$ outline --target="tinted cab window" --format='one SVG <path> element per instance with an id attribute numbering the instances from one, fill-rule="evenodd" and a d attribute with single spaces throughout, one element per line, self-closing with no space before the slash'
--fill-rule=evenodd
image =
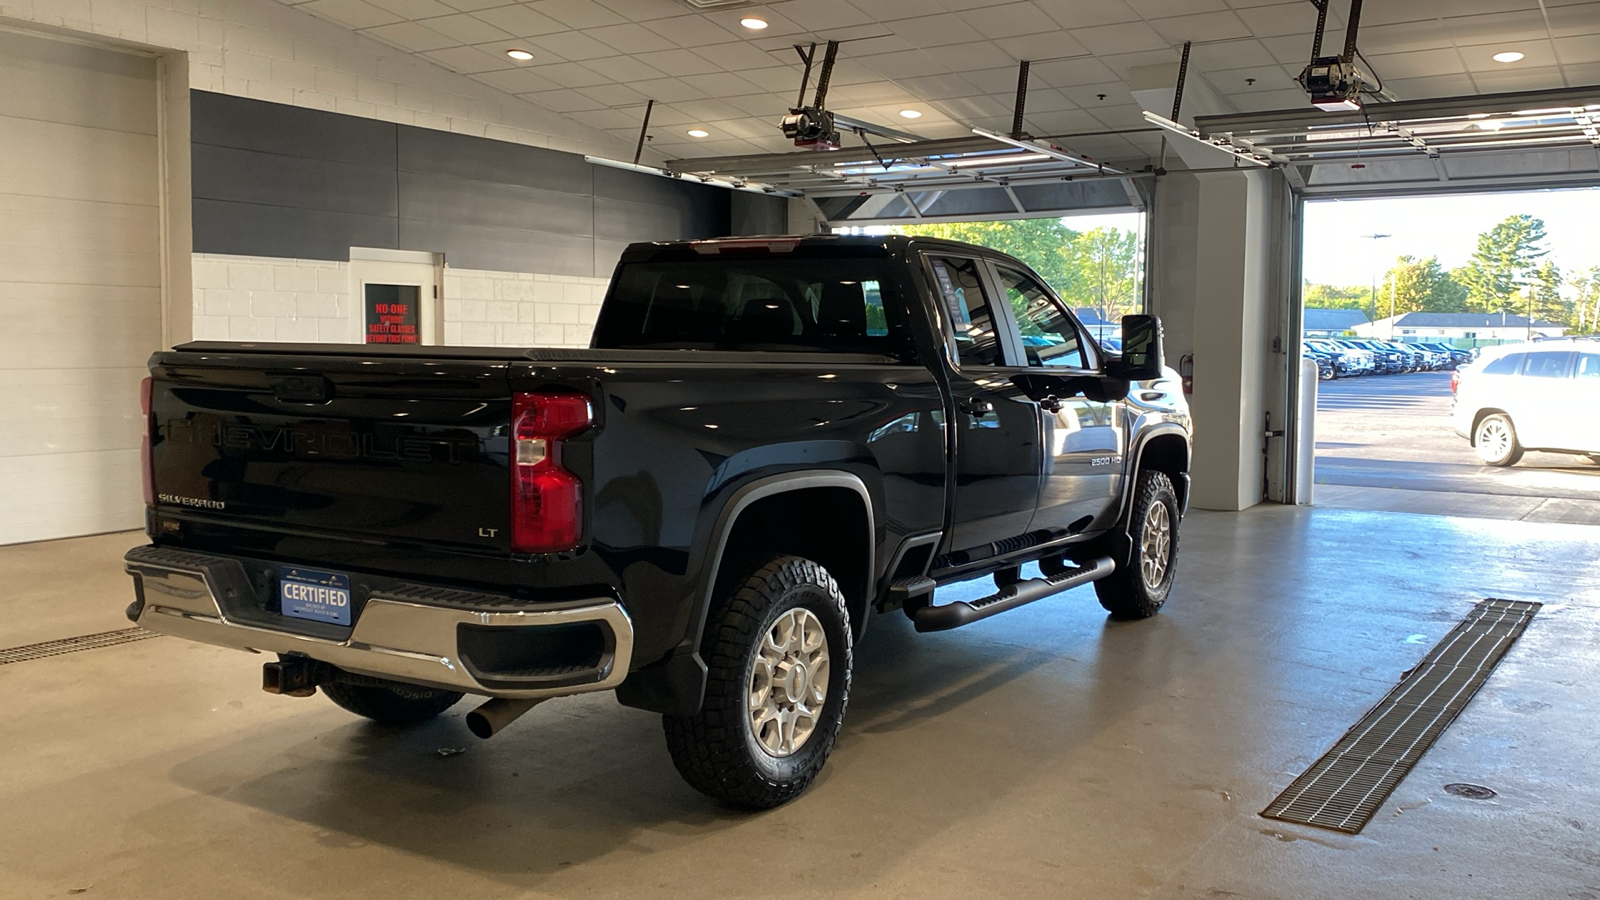
<path id="1" fill-rule="evenodd" d="M 950 318 L 959 364 L 963 366 L 998 366 L 1002 364 L 996 329 L 984 290 L 978 260 L 966 258 L 933 257 L 929 260 L 935 280 L 935 288 Z"/>
<path id="2" fill-rule="evenodd" d="M 1022 346 L 1029 366 L 1088 368 L 1093 364 L 1081 335 L 1064 309 L 1034 278 L 1000 265 L 998 272 L 1013 314 L 1018 324 Z"/>

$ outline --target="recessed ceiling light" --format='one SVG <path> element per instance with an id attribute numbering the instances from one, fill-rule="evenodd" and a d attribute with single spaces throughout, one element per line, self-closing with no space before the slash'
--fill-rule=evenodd
<path id="1" fill-rule="evenodd" d="M 534 59 L 534 54 L 524 49 L 511 49 L 506 51 L 507 56 L 518 61 L 527 61 Z"/>
<path id="2" fill-rule="evenodd" d="M 1511 63 L 1524 59 L 1525 54 L 1518 51 L 1505 51 L 1494 54 L 1492 58 L 1497 62 L 1506 63 Z"/>
<path id="3" fill-rule="evenodd" d="M 688 135 L 695 138 L 703 138 L 709 136 L 709 132 L 702 129 L 691 129 L 687 131 Z"/>
<path id="4" fill-rule="evenodd" d="M 911 109 L 900 110 L 899 115 L 904 118 L 911 119 L 916 119 L 921 117 L 923 113 L 917 110 Z"/>
<path id="5" fill-rule="evenodd" d="M 759 30 L 766 29 L 769 24 L 767 21 L 758 17 L 751 16 L 740 19 L 740 24 L 748 29 L 755 30 Z"/>

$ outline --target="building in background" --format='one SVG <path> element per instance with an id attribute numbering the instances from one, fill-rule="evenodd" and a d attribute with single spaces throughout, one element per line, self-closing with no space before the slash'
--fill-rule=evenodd
<path id="1" fill-rule="evenodd" d="M 1364 311 L 1357 309 L 1336 309 L 1308 308 L 1304 310 L 1303 331 L 1305 337 L 1337 337 L 1353 331 L 1357 326 L 1367 324 L 1369 321 Z"/>
<path id="2" fill-rule="evenodd" d="M 1566 330 L 1564 325 L 1540 320 L 1530 321 L 1524 316 L 1508 314 L 1414 312 L 1358 325 L 1353 330 L 1362 337 L 1418 342 L 1449 341 L 1463 347 L 1473 347 L 1559 336 Z"/>

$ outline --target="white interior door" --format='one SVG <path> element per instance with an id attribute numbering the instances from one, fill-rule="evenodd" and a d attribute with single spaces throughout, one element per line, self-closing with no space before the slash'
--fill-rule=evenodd
<path id="1" fill-rule="evenodd" d="M 139 386 L 148 357 L 162 342 L 157 78 L 154 58 L 0 30 L 0 526 L 0 544 L 139 528 L 142 523 Z"/>
<path id="2" fill-rule="evenodd" d="M 436 345 L 441 343 L 440 291 L 439 286 L 441 265 L 437 254 L 406 251 L 367 250 L 353 247 L 351 260 L 352 310 L 357 342 L 367 344 Z"/>

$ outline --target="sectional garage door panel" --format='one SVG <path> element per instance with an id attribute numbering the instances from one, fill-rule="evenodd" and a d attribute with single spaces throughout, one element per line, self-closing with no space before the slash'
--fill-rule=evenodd
<path id="1" fill-rule="evenodd" d="M 161 259 L 155 63 L 152 59 L 13 33 L 0 34 L 0 182 L 0 348 L 0 544 L 141 527 L 139 383 L 149 354 L 161 346 Z"/>

